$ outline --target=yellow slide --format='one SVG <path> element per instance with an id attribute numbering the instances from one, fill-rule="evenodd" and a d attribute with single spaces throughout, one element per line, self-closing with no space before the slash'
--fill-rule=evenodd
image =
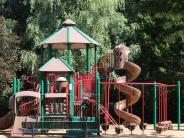
<path id="1" fill-rule="evenodd" d="M 114 109 L 117 115 L 121 117 L 123 119 L 130 123 L 140 124 L 141 120 L 138 116 L 132 114 L 125 111 L 125 108 L 126 110 L 127 106 L 130 106 L 138 101 L 141 95 L 141 91 L 139 89 L 126 85 L 120 83 L 130 82 L 137 78 L 138 75 L 140 74 L 141 68 L 137 65 L 133 63 L 128 61 L 128 57 L 129 49 L 125 45 L 121 44 L 115 48 L 114 51 L 114 58 L 115 70 L 117 70 L 120 72 L 125 70 L 126 72 L 126 76 L 122 76 L 117 78 L 116 81 L 117 82 L 121 84 L 117 84 L 114 86 L 118 89 L 117 90 L 128 95 L 128 99 L 123 100 L 116 103 Z"/>

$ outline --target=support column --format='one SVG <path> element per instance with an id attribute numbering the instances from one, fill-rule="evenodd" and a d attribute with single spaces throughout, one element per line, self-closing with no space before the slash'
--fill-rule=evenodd
<path id="1" fill-rule="evenodd" d="M 44 81 L 42 76 L 41 83 L 41 121 L 44 122 L 45 114 L 45 110 L 44 106 L 45 102 L 44 91 Z"/>
<path id="2" fill-rule="evenodd" d="M 90 72 L 91 64 L 91 57 L 90 59 L 91 55 L 90 52 L 91 54 L 90 49 L 89 43 L 88 45 L 87 43 L 86 49 L 87 57 L 86 58 L 86 62 L 87 72 Z"/>
<path id="3" fill-rule="evenodd" d="M 20 92 L 20 79 L 17 79 L 17 92 Z"/>
<path id="4" fill-rule="evenodd" d="M 50 83 L 47 79 L 46 84 L 46 92 L 49 93 L 50 91 Z"/>
<path id="5" fill-rule="evenodd" d="M 157 117 L 157 93 L 156 82 L 154 82 L 154 96 L 153 103 L 154 101 L 153 108 L 153 117 L 154 129 L 156 129 Z"/>
<path id="6" fill-rule="evenodd" d="M 98 73 L 97 72 L 97 59 L 98 61 L 97 52 L 97 48 L 95 44 L 94 55 L 95 59 L 94 57 L 95 62 L 94 60 L 95 64 L 95 68 L 96 78 L 96 114 L 97 128 L 99 132 L 96 134 L 100 135 L 99 131 L 100 133 L 100 77 Z"/>
<path id="7" fill-rule="evenodd" d="M 68 64 L 71 65 L 70 59 L 71 57 L 71 49 L 70 36 L 70 28 L 71 27 L 67 26 L 67 50 L 68 54 L 67 57 L 68 55 L 67 61 L 68 59 Z"/>
<path id="8" fill-rule="evenodd" d="M 52 57 L 52 45 L 50 44 L 49 43 L 47 48 L 48 50 L 48 59 L 49 61 Z"/>
<path id="9" fill-rule="evenodd" d="M 14 103 L 14 108 L 15 108 L 14 113 L 16 116 L 17 111 L 16 106 L 16 101 L 15 97 L 17 89 L 17 79 L 15 78 L 13 78 L 13 95 L 15 100 Z"/>
<path id="10" fill-rule="evenodd" d="M 72 76 L 72 74 L 70 74 L 69 77 L 69 90 L 70 94 L 69 92 L 70 102 L 70 113 L 69 113 L 71 118 L 75 117 L 74 116 L 74 82 Z"/>
<path id="11" fill-rule="evenodd" d="M 178 122 L 177 120 L 178 126 L 178 130 L 180 130 L 181 118 L 181 109 L 180 96 L 180 92 L 181 88 L 180 81 L 177 81 L 177 103 L 178 109 L 177 107 L 178 112 L 177 110 L 178 116 Z"/>
<path id="12" fill-rule="evenodd" d="M 97 56 L 97 48 L 95 44 L 94 53 L 94 57 L 95 69 L 95 73 L 97 73 L 97 59 L 98 61 Z"/>
<path id="13" fill-rule="evenodd" d="M 96 113 L 96 117 L 99 118 L 100 108 L 99 109 L 100 105 L 100 78 L 98 74 L 97 76 L 97 94 L 96 99 L 97 105 L 96 109 L 97 107 Z"/>
<path id="14" fill-rule="evenodd" d="M 96 92 L 97 90 L 96 94 L 97 92 L 96 99 L 96 112 L 97 126 L 98 124 L 97 128 L 100 133 L 100 78 L 98 73 L 97 75 L 97 80 L 96 78 L 97 82 L 97 87 Z M 97 133 L 98 135 L 100 134 L 98 133 Z"/>
<path id="15" fill-rule="evenodd" d="M 17 92 L 20 92 L 20 79 L 17 79 Z M 17 104 L 20 109 L 20 102 L 21 98 L 17 98 Z M 20 111 L 19 108 L 18 111 Z"/>
<path id="16" fill-rule="evenodd" d="M 13 91 L 14 97 L 16 95 L 17 87 L 17 82 L 16 78 L 13 78 Z"/>
<path id="17" fill-rule="evenodd" d="M 41 47 L 41 62 L 40 67 L 44 64 L 44 60 L 43 59 L 44 55 L 43 44 Z"/>
<path id="18" fill-rule="evenodd" d="M 80 103 L 82 100 L 82 86 L 83 88 L 82 83 L 82 79 L 80 82 Z M 81 103 L 80 110 L 80 115 L 82 118 L 82 105 Z"/>

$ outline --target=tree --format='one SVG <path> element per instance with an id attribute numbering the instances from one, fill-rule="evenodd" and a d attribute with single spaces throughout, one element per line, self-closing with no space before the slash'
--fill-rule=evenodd
<path id="1" fill-rule="evenodd" d="M 122 8 L 125 6 L 124 1 L 120 0 L 105 0 L 107 1 L 95 0 L 85 1 L 81 0 L 71 1 L 72 0 L 66 1 L 55 0 L 51 1 L 24 0 L 24 5 L 30 5 L 30 10 L 31 16 L 27 20 L 27 27 L 26 31 L 27 41 L 32 42 L 32 46 L 36 46 L 39 42 L 54 32 L 60 29 L 64 20 L 69 17 L 77 23 L 77 27 L 83 31 L 88 34 L 100 43 L 102 47 L 98 54 L 102 55 L 105 54 L 107 51 L 112 49 L 116 45 L 120 43 L 126 43 L 126 42 L 134 47 L 133 43 L 130 38 L 135 34 L 136 24 L 129 24 L 123 13 L 117 11 L 118 6 L 120 3 Z M 78 64 L 82 65 L 85 61 L 83 57 L 84 57 L 85 51 L 75 50 L 72 53 L 74 57 L 78 55 L 83 55 L 80 56 L 78 61 L 73 61 L 74 65 Z"/>
<path id="2" fill-rule="evenodd" d="M 171 84 L 175 84 L 179 79 L 183 85 L 184 81 L 184 71 L 183 73 L 184 65 L 184 22 L 183 18 L 184 10 L 184 2 L 181 0 L 161 0 L 163 1 L 157 0 L 131 0 L 126 2 L 126 16 L 131 23 L 134 22 L 139 24 L 139 28 L 136 33 L 136 40 L 140 46 L 142 52 L 140 56 L 136 62 L 141 65 L 142 71 L 141 75 L 140 80 L 145 81 L 154 81 L 154 80 Z M 170 98 L 168 98 L 173 100 L 169 104 L 170 109 L 177 106 L 175 102 L 177 100 L 176 93 L 176 89 L 171 89 Z M 171 117 L 175 116 L 172 111 Z M 184 106 L 181 107 L 184 109 Z M 182 89 L 183 92 L 183 86 Z M 184 97 L 181 98 L 184 99 Z"/>
<path id="3" fill-rule="evenodd" d="M 21 39 L 17 35 L 13 33 L 14 25 L 15 27 L 16 22 L 12 20 L 6 20 L 2 17 L 0 17 L 0 72 L 1 70 L 0 77 L 0 94 L 2 99 L 7 99 L 3 101 L 7 101 L 8 96 L 12 94 L 12 89 L 11 91 L 12 84 L 11 86 L 12 78 L 16 76 L 16 71 L 20 70 L 20 63 L 18 58 L 19 58 L 20 55 L 19 48 L 20 50 L 19 46 Z M 0 106 L 0 108 L 4 107 L 3 108 L 7 106 L 4 106 L 9 104 L 4 104 L 6 105 Z M 2 104 L 2 101 L 1 102 Z"/>

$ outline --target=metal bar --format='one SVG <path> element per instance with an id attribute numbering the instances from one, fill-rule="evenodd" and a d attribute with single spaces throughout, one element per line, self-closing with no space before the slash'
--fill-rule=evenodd
<path id="1" fill-rule="evenodd" d="M 124 84 L 137 85 L 155 85 L 154 81 L 153 83 L 151 82 L 143 83 L 145 82 L 127 82 L 123 83 L 115 82 L 101 82 L 101 84 Z M 172 85 L 169 84 L 157 83 L 156 83 L 156 85 L 170 86 L 170 87 L 174 86 L 173 87 L 178 85 L 174 85 L 170 84 Z"/>
<path id="2" fill-rule="evenodd" d="M 178 130 L 180 130 L 181 118 L 181 111 L 180 98 L 180 92 L 181 88 L 180 81 L 177 81 L 177 103 L 178 109 L 177 107 L 178 113 L 177 111 L 178 115 L 178 122 L 177 120 L 178 126 Z"/>
<path id="3" fill-rule="evenodd" d="M 166 87 L 166 120 L 168 120 L 168 89 Z"/>
<path id="4" fill-rule="evenodd" d="M 71 49 L 70 36 L 70 28 L 71 27 L 67 26 L 67 44 L 68 58 L 68 64 L 71 65 L 70 60 L 71 56 L 70 58 L 71 55 L 70 52 L 71 54 Z"/>
<path id="5" fill-rule="evenodd" d="M 20 79 L 17 79 L 17 92 L 20 92 Z"/>
<path id="6" fill-rule="evenodd" d="M 82 100 L 82 80 L 81 78 L 80 85 L 80 100 Z M 82 105 L 80 105 L 80 115 L 82 118 Z"/>
<path id="7" fill-rule="evenodd" d="M 144 85 L 142 85 L 142 123 L 144 123 Z"/>
<path id="8" fill-rule="evenodd" d="M 45 105 L 44 98 L 44 81 L 42 78 L 41 83 L 41 121 L 45 122 L 44 121 L 45 116 L 45 112 L 44 103 Z"/>
<path id="9" fill-rule="evenodd" d="M 95 44 L 94 53 L 94 57 L 95 69 L 95 75 L 97 72 L 97 59 L 98 61 L 97 56 L 97 48 Z"/>
<path id="10" fill-rule="evenodd" d="M 16 78 L 13 78 L 13 91 L 14 97 L 16 94 L 17 86 L 17 82 Z"/>
<path id="11" fill-rule="evenodd" d="M 15 78 L 13 78 L 13 91 L 14 99 L 15 97 L 17 88 L 17 79 Z M 14 112 L 15 116 L 17 111 L 16 106 L 17 108 L 16 103 L 16 99 L 15 99 L 14 104 L 15 105 L 14 108 L 15 106 Z"/>
<path id="12" fill-rule="evenodd" d="M 49 61 L 52 57 L 52 45 L 50 44 L 49 43 L 47 48 L 48 50 L 48 59 Z"/>
<path id="13" fill-rule="evenodd" d="M 44 53 L 43 44 L 41 47 L 41 65 L 40 65 L 41 67 L 44 63 Z"/>
<path id="14" fill-rule="evenodd" d="M 70 113 L 69 113 L 71 118 L 75 117 L 74 116 L 74 84 L 72 76 L 72 74 L 70 74 L 69 77 L 69 91 L 70 99 L 69 104 L 70 102 Z"/>
<path id="15" fill-rule="evenodd" d="M 17 92 L 20 92 L 20 79 L 17 79 Z M 19 98 L 17 99 L 18 105 L 19 109 L 20 107 L 21 102 L 20 104 L 21 101 L 21 98 Z"/>
<path id="16" fill-rule="evenodd" d="M 100 113 L 99 115 L 100 111 L 100 78 L 98 74 L 97 76 L 97 91 L 96 102 L 97 100 L 96 109 L 96 117 L 98 126 L 98 130 L 100 130 Z"/>
<path id="17" fill-rule="evenodd" d="M 154 102 L 153 107 L 154 105 L 153 110 L 153 119 L 154 125 L 154 129 L 156 129 L 157 115 L 156 117 L 157 113 L 157 95 L 156 82 L 154 82 L 154 88 L 153 86 L 154 92 Z"/>
<path id="18" fill-rule="evenodd" d="M 159 115 L 158 120 L 160 123 L 161 119 L 161 87 L 159 85 L 158 90 L 158 108 L 159 112 L 158 110 L 159 114 L 158 112 Z"/>
<path id="19" fill-rule="evenodd" d="M 47 88 L 46 86 L 46 92 L 49 93 L 50 91 L 50 84 L 49 80 L 47 80 L 46 84 Z"/>
<path id="20" fill-rule="evenodd" d="M 87 72 L 90 72 L 91 61 L 90 54 L 90 49 L 89 44 L 87 44 L 86 49 L 87 56 L 86 60 L 87 66 Z"/>
<path id="21" fill-rule="evenodd" d="M 131 118 L 131 123 L 132 121 L 132 117 L 133 113 L 132 115 L 133 110 L 132 106 L 133 106 L 132 102 L 133 98 L 132 100 L 133 96 L 132 93 L 133 95 L 132 90 L 132 86 L 131 84 L 130 95 L 130 106 Z"/>
<path id="22" fill-rule="evenodd" d="M 165 122 L 166 120 L 165 116 L 166 116 L 165 103 L 165 87 L 163 87 L 163 104 L 164 114 L 164 118 L 163 116 L 164 120 Z"/>
<path id="23" fill-rule="evenodd" d="M 160 86 L 160 121 L 163 121 L 163 118 L 162 120 L 163 116 L 163 86 Z"/>

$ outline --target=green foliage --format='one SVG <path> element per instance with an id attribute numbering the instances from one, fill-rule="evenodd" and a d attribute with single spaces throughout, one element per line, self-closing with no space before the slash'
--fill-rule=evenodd
<path id="1" fill-rule="evenodd" d="M 9 89 L 11 87 L 10 82 L 11 84 L 11 79 L 16 75 L 15 72 L 19 70 L 20 70 L 20 64 L 18 60 L 19 53 L 19 49 L 20 37 L 13 33 L 14 25 L 15 27 L 16 22 L 10 19 L 6 20 L 2 17 L 0 17 L 0 72 L 1 70 L 0 77 L 0 94 L 2 94 L 2 91 Z"/>
<path id="2" fill-rule="evenodd" d="M 184 71 L 183 73 L 184 65 L 184 22 L 183 18 L 184 12 L 184 1 L 180 0 L 140 0 L 139 2 L 135 0 L 126 1 L 127 8 L 126 15 L 129 21 L 138 23 L 140 27 L 138 29 L 136 33 L 136 41 L 140 46 L 142 52 L 140 56 L 137 60 L 137 64 L 141 65 L 142 71 L 141 75 L 140 80 L 145 81 L 154 81 L 154 80 L 171 84 L 172 83 L 176 84 L 177 80 L 180 80 L 182 85 L 184 82 Z M 168 103 L 170 108 L 176 107 L 174 100 L 176 100 L 176 89 L 170 89 L 170 99 L 174 99 Z M 170 112 L 171 116 L 170 117 L 177 115 Z M 182 91 L 184 90 L 182 86 Z M 184 106 L 181 107 L 184 108 Z"/>
<path id="3" fill-rule="evenodd" d="M 30 51 L 26 51 L 22 50 L 21 53 L 21 57 L 20 57 L 22 69 L 26 69 L 28 72 L 27 71 L 28 75 L 31 71 L 32 75 L 36 70 L 37 68 L 38 70 L 38 57 L 34 52 Z"/>
<path id="4" fill-rule="evenodd" d="M 84 2 L 83 0 L 70 1 L 64 1 L 54 0 L 39 1 L 35 0 L 24 0 L 24 5 L 30 5 L 30 9 L 31 15 L 27 20 L 27 24 L 26 35 L 28 41 L 32 42 L 32 45 L 35 46 L 42 40 L 54 32 L 62 28 L 62 22 L 68 17 L 69 17 L 78 24 L 76 26 L 96 40 L 100 43 L 102 48 L 97 52 L 101 55 L 104 55 L 107 51 L 111 49 L 118 44 L 127 41 L 127 44 L 135 44 L 130 39 L 135 35 L 135 31 L 137 28 L 137 24 L 129 24 L 123 13 L 117 11 L 118 5 L 119 3 L 123 9 L 125 5 L 123 1 L 115 0 L 108 0 L 104 1 L 98 0 L 92 0 Z M 85 65 L 85 61 L 84 58 L 86 53 L 84 51 L 74 50 L 72 53 L 73 57 L 80 55 L 81 58 L 73 58 L 72 64 L 77 68 L 81 65 Z M 92 56 L 91 59 L 95 59 Z"/>
<path id="5" fill-rule="evenodd" d="M 141 54 L 141 50 L 140 45 L 136 44 L 134 45 L 130 45 L 129 49 L 130 49 L 129 57 L 128 57 L 131 62 L 133 59 L 139 58 L 140 54 Z"/>

